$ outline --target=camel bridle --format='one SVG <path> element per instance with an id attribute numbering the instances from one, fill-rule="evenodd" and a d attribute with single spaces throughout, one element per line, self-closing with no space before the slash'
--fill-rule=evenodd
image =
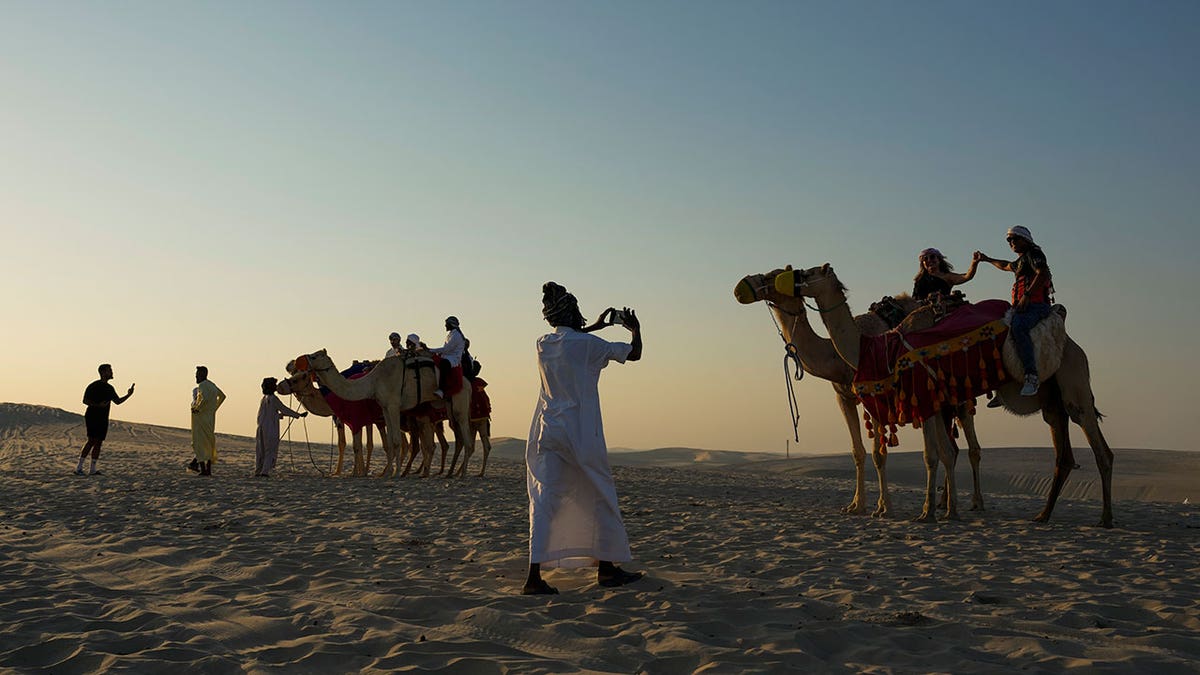
<path id="1" fill-rule="evenodd" d="M 798 443 L 799 408 L 794 389 L 793 381 L 803 380 L 805 370 L 796 345 L 785 336 L 775 315 L 773 309 L 792 317 L 791 333 L 795 334 L 795 325 L 803 315 L 803 310 L 795 312 L 784 308 L 777 303 L 765 297 L 765 292 L 768 284 L 766 275 L 754 275 L 762 281 L 757 287 L 749 281 L 750 277 L 744 277 L 741 281 L 750 292 L 755 301 L 762 301 L 766 304 L 769 315 L 784 345 L 783 370 L 789 405 L 789 411 L 793 427 L 794 439 Z M 789 362 L 793 364 L 794 374 L 789 373 Z"/>

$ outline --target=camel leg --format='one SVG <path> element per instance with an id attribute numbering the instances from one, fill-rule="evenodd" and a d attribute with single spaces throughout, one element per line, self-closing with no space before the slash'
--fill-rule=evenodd
<path id="1" fill-rule="evenodd" d="M 398 431 L 399 441 L 399 446 L 397 463 L 392 476 L 400 476 L 404 475 L 401 471 L 403 470 L 405 459 L 411 454 L 415 453 L 411 445 L 408 432 Z"/>
<path id="2" fill-rule="evenodd" d="M 1086 438 L 1094 453 L 1102 485 L 1102 497 L 1103 501 L 1102 516 L 1098 525 L 1107 528 L 1113 528 L 1112 491 L 1112 475 L 1114 456 L 1101 431 L 1098 418 L 1094 408 L 1081 412 L 1081 418 L 1078 422 L 1083 429 Z"/>
<path id="3" fill-rule="evenodd" d="M 887 455 L 886 442 L 880 433 L 874 440 L 872 455 L 873 462 L 877 472 L 879 483 L 879 495 L 876 510 L 870 515 L 881 518 L 889 516 L 891 508 L 886 469 Z"/>
<path id="4" fill-rule="evenodd" d="M 381 441 L 388 457 L 388 466 L 391 466 L 392 457 L 402 457 L 402 440 L 403 435 L 402 414 L 399 408 L 395 406 L 388 406 L 382 410 L 384 424 L 380 428 Z M 394 431 L 390 434 L 385 433 L 388 428 Z M 398 459 L 395 469 L 399 467 Z"/>
<path id="5" fill-rule="evenodd" d="M 465 403 L 460 411 L 457 415 L 456 427 L 463 432 L 463 459 L 457 475 L 465 478 L 470 457 L 473 455 L 474 447 L 474 437 L 470 432 L 469 409 Z M 457 440 L 459 437 L 456 430 L 456 454 L 457 456 L 458 445 Z"/>
<path id="6" fill-rule="evenodd" d="M 957 450 L 953 445 L 940 415 L 936 419 L 932 418 L 921 426 L 925 435 L 926 443 L 933 442 L 937 450 L 938 456 L 945 468 L 946 472 L 944 498 L 946 510 L 945 518 L 949 520 L 957 520 L 959 517 L 957 509 L 957 496 L 955 478 L 955 468 L 957 456 Z M 927 423 L 932 420 L 932 424 Z"/>
<path id="7" fill-rule="evenodd" d="M 424 477 L 429 477 L 432 466 L 434 450 L 434 429 L 432 424 L 424 424 L 421 429 L 422 463 L 421 468 L 417 471 Z"/>
<path id="8" fill-rule="evenodd" d="M 394 477 L 396 456 L 395 457 L 396 450 L 390 445 L 385 425 L 379 427 L 381 443 L 385 453 L 386 460 L 386 464 L 382 471 L 378 474 L 378 477 Z"/>
<path id="9" fill-rule="evenodd" d="M 373 453 L 374 441 L 373 426 L 369 424 L 365 427 L 366 433 L 366 457 L 363 474 L 365 476 L 370 476 L 369 469 Z"/>
<path id="10" fill-rule="evenodd" d="M 365 476 L 363 460 L 363 450 L 362 435 L 361 430 L 353 433 L 354 467 L 352 476 L 357 477 Z"/>
<path id="11" fill-rule="evenodd" d="M 843 513 L 852 514 L 860 514 L 865 512 L 866 508 L 865 477 L 865 465 L 866 453 L 862 438 L 862 433 L 858 415 L 857 398 L 852 394 L 842 393 L 835 384 L 836 401 L 850 433 L 852 445 L 852 455 L 856 472 L 856 488 L 851 503 L 841 509 Z M 881 490 L 885 488 L 886 482 L 881 476 Z M 879 514 L 878 507 L 873 515 Z M 877 470 L 880 463 L 876 462 Z"/>
<path id="12" fill-rule="evenodd" d="M 338 441 L 338 457 L 336 469 L 332 475 L 337 476 L 342 475 L 344 458 L 347 442 L 346 444 L 345 427 L 341 422 L 336 422 L 336 426 Z"/>
<path id="13" fill-rule="evenodd" d="M 946 431 L 945 440 L 947 444 L 947 449 L 952 455 L 955 466 L 960 450 L 952 435 L 953 414 L 951 409 L 947 408 L 943 408 L 938 414 L 938 419 L 945 427 Z M 947 507 L 947 500 L 951 490 L 951 481 L 952 475 L 947 473 L 944 483 L 942 495 L 939 499 L 937 507 L 939 510 Z"/>
<path id="14" fill-rule="evenodd" d="M 1043 384 L 1039 393 L 1043 419 L 1050 427 L 1052 440 L 1055 450 L 1055 468 L 1052 482 L 1045 507 L 1033 520 L 1037 522 L 1048 522 L 1057 499 L 1070 473 L 1076 465 L 1069 437 L 1068 417 L 1062 401 L 1061 392 L 1055 378 Z"/>
<path id="15" fill-rule="evenodd" d="M 981 459 L 981 447 L 976 432 L 974 422 L 974 416 L 969 413 L 967 404 L 961 404 L 957 409 L 955 413 L 967 442 L 974 486 L 970 511 L 985 510 L 981 487 L 980 463 Z"/>
<path id="16" fill-rule="evenodd" d="M 939 459 L 939 449 L 936 439 L 930 437 L 930 430 L 934 425 L 923 425 L 924 438 L 923 457 L 927 472 L 926 491 L 925 500 L 921 514 L 915 520 L 919 522 L 931 522 L 936 520 L 934 516 L 937 484 L 936 476 Z"/>
<path id="17" fill-rule="evenodd" d="M 445 468 L 445 462 L 449 445 L 445 435 L 444 424 L 440 422 L 434 426 L 433 433 L 441 449 L 441 455 L 440 468 L 436 475 L 443 475 Z"/>
<path id="18" fill-rule="evenodd" d="M 400 476 L 405 477 L 411 472 L 412 466 L 418 452 L 421 448 L 421 442 L 418 430 L 408 432 L 411 438 L 410 443 L 410 451 L 408 457 L 407 463 Z M 419 425 L 419 422 L 414 421 L 414 424 Z"/>
<path id="19" fill-rule="evenodd" d="M 476 429 L 472 433 L 472 442 L 475 431 L 478 431 L 479 436 L 483 449 L 482 465 L 478 477 L 482 478 L 485 474 L 487 462 L 491 451 L 490 434 L 490 419 L 483 419 L 476 425 Z"/>
<path id="20" fill-rule="evenodd" d="M 1095 456 L 1102 486 L 1103 509 L 1100 527 L 1113 528 L 1112 495 L 1111 484 L 1114 456 L 1099 426 L 1100 416 L 1094 405 L 1094 396 L 1090 386 L 1090 374 L 1086 355 L 1076 343 L 1068 338 L 1059 372 L 1055 378 L 1061 392 L 1065 409 L 1070 418 L 1081 427 Z"/>

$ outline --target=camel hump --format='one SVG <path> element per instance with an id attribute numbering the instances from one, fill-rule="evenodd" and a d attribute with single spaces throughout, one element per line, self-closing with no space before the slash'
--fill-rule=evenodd
<path id="1" fill-rule="evenodd" d="M 1065 327 L 1065 308 L 1059 313 L 1060 304 L 1051 313 L 1034 326 L 1030 333 L 1038 366 L 1038 373 L 1041 380 L 1045 381 L 1052 377 L 1060 367 L 1067 338 Z M 1011 339 L 1006 339 L 1003 348 L 1003 358 L 1006 369 L 1015 379 L 1020 380 L 1024 378 L 1024 368 L 1017 354 Z"/>

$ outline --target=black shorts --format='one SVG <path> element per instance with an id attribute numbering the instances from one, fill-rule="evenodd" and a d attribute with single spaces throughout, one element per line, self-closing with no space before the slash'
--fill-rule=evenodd
<path id="1" fill-rule="evenodd" d="M 104 441 L 106 438 L 109 422 L 108 417 L 91 417 L 85 416 L 86 429 L 88 438 L 93 440 Z"/>

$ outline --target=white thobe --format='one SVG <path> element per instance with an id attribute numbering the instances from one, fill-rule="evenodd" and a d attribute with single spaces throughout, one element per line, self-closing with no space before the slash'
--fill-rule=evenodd
<path id="1" fill-rule="evenodd" d="M 268 474 L 274 469 L 280 440 L 279 422 L 281 415 L 296 418 L 300 417 L 300 413 L 292 410 L 283 404 L 274 393 L 262 396 L 258 413 L 256 439 L 256 451 L 255 474 Z"/>
<path id="2" fill-rule="evenodd" d="M 456 328 L 448 332 L 444 346 L 439 348 L 429 348 L 430 352 L 440 355 L 448 361 L 452 367 L 459 366 L 461 362 L 462 355 L 465 350 L 465 338 L 459 329 Z"/>
<path id="3" fill-rule="evenodd" d="M 630 344 L 609 342 L 598 337 L 569 328 L 560 327 L 538 339 L 537 346 L 541 388 L 530 431 L 526 452 L 528 493 L 530 501 L 530 562 L 547 567 L 577 567 L 595 565 L 597 560 L 624 562 L 632 560 L 627 535 L 621 518 L 603 432 L 598 386 L 600 371 L 611 361 L 624 363 L 632 348 Z"/>

